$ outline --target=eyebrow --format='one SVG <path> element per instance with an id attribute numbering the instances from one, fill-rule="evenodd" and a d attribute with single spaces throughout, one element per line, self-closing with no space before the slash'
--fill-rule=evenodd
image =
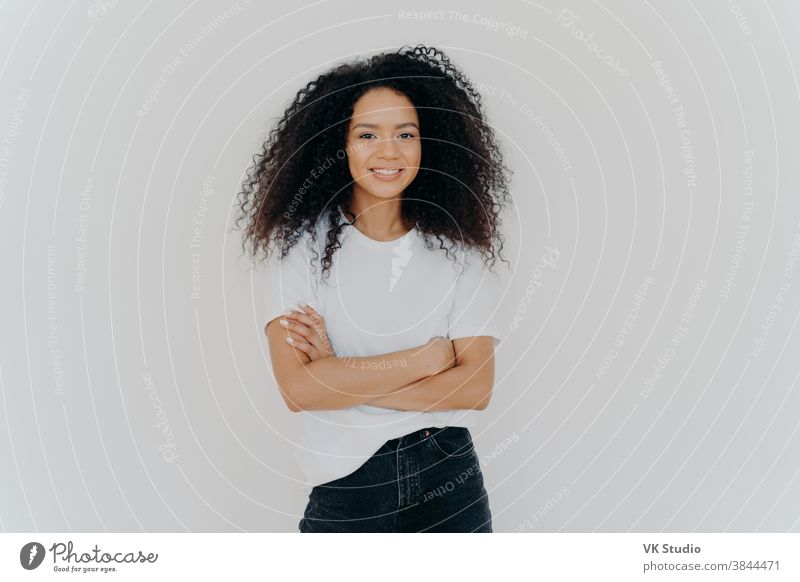
<path id="1" fill-rule="evenodd" d="M 419 129 L 416 123 L 410 122 L 406 122 L 395 125 L 395 130 L 403 127 L 414 127 Z M 359 127 L 364 127 L 374 129 L 380 127 L 375 124 L 363 123 L 359 123 L 353 127 L 353 130 Z"/>

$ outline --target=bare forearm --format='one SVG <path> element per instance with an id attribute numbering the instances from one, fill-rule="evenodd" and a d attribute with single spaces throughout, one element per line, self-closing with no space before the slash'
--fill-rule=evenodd
<path id="1" fill-rule="evenodd" d="M 456 366 L 443 372 L 419 380 L 367 401 L 365 404 L 378 407 L 411 411 L 437 411 L 457 409 L 482 409 L 486 407 L 491 391 L 491 383 L 493 379 L 493 370 L 478 370 L 465 366 Z"/>
<path id="2" fill-rule="evenodd" d="M 326 357 L 305 363 L 301 371 L 302 377 L 298 385 L 297 399 L 302 410 L 329 410 L 347 408 L 361 404 L 430 375 L 430 363 L 423 353 L 421 347 L 365 357 Z"/>

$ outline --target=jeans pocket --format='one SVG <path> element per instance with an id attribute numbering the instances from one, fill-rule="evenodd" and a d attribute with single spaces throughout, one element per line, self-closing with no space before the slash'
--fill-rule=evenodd
<path id="1" fill-rule="evenodd" d="M 449 459 L 458 459 L 465 458 L 475 453 L 474 445 L 469 430 L 465 427 L 448 426 L 434 432 L 430 438 L 431 447 Z"/>

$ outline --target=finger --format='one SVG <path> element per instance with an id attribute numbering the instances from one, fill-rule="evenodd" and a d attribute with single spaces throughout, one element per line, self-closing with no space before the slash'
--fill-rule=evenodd
<path id="1" fill-rule="evenodd" d="M 318 330 L 318 336 L 320 339 L 318 346 L 321 352 L 327 355 L 333 355 L 335 352 L 329 337 L 323 327 L 322 331 Z"/>
<path id="2" fill-rule="evenodd" d="M 311 357 L 311 352 L 315 349 L 311 345 L 304 341 L 298 338 L 288 337 L 287 336 L 286 340 L 288 344 L 302 351 Z"/>
<path id="3" fill-rule="evenodd" d="M 288 320 L 289 319 L 281 319 L 280 324 L 288 331 L 290 331 L 308 340 L 312 339 L 316 332 L 311 328 L 304 324 Z"/>
<path id="4" fill-rule="evenodd" d="M 301 303 L 300 307 L 306 311 L 306 318 L 303 320 L 306 325 L 310 325 L 316 329 L 318 334 L 323 338 L 326 334 L 324 319 L 316 310 L 307 304 Z"/>
<path id="5" fill-rule="evenodd" d="M 289 337 L 297 342 L 310 343 L 310 341 L 304 336 L 295 332 L 291 331 L 287 331 L 287 333 L 288 337 Z"/>
<path id="6" fill-rule="evenodd" d="M 292 311 L 284 317 L 291 318 L 291 321 L 296 321 L 310 329 L 313 329 L 317 336 L 324 342 L 326 342 L 328 337 L 324 322 L 319 314 L 310 316 L 300 312 Z M 310 335 L 305 335 L 312 343 L 316 338 Z"/>
<path id="7" fill-rule="evenodd" d="M 322 319 L 322 316 L 311 306 L 301 302 L 300 306 L 303 311 L 313 318 L 317 318 Z"/>
<path id="8" fill-rule="evenodd" d="M 293 320 L 298 321 L 307 325 L 311 326 L 317 321 L 319 316 L 314 317 L 301 311 L 293 310 L 289 312 L 283 317 L 291 318 Z"/>
<path id="9" fill-rule="evenodd" d="M 323 319 L 322 315 L 313 307 L 305 303 L 300 303 L 298 307 L 300 308 L 297 311 L 310 317 L 313 319 Z"/>
<path id="10" fill-rule="evenodd" d="M 300 351 L 306 354 L 312 361 L 317 360 L 328 354 L 324 354 L 311 344 L 300 339 L 294 338 L 286 338 L 288 339 L 292 339 L 291 345 L 295 347 Z"/>
<path id="11" fill-rule="evenodd" d="M 312 308 L 306 304 L 300 304 L 302 308 L 309 310 L 307 314 L 300 311 L 294 310 L 287 312 L 286 317 L 294 321 L 301 322 L 309 328 L 309 332 L 313 329 L 314 333 L 305 334 L 307 341 L 313 345 L 319 350 L 321 354 L 331 355 L 335 353 L 332 346 L 322 317 Z"/>
<path id="12" fill-rule="evenodd" d="M 303 324 L 290 324 L 290 326 L 299 326 L 303 328 L 303 340 L 313 346 L 320 353 L 318 354 L 327 353 L 324 344 L 324 340 L 319 336 L 318 330 L 308 327 Z"/>
<path id="13" fill-rule="evenodd" d="M 308 355 L 312 360 L 317 359 L 325 355 L 330 355 L 328 351 L 323 348 L 325 347 L 320 345 L 320 341 L 312 332 L 313 339 L 311 340 L 303 336 L 301 336 L 290 331 L 288 334 L 288 338 L 293 340 L 290 344 L 298 347 Z"/>

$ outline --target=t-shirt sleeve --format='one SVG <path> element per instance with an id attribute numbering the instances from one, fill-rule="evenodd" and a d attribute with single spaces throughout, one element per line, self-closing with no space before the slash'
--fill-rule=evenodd
<path id="1" fill-rule="evenodd" d="M 289 251 L 286 257 L 281 260 L 279 248 L 275 248 L 266 261 L 267 280 L 266 301 L 266 315 L 265 324 L 282 314 L 287 310 L 298 309 L 300 303 L 306 303 L 316 307 L 316 298 L 317 292 L 314 275 L 311 264 L 309 249 L 307 245 L 306 237 L 301 237 Z"/>
<path id="2" fill-rule="evenodd" d="M 467 337 L 488 335 L 494 338 L 493 344 L 496 349 L 502 339 L 495 315 L 501 295 L 501 281 L 499 275 L 485 267 L 477 251 L 469 251 L 463 262 L 463 268 L 456 281 L 453 306 L 448 317 L 449 330 L 448 337 L 452 339 Z"/>

